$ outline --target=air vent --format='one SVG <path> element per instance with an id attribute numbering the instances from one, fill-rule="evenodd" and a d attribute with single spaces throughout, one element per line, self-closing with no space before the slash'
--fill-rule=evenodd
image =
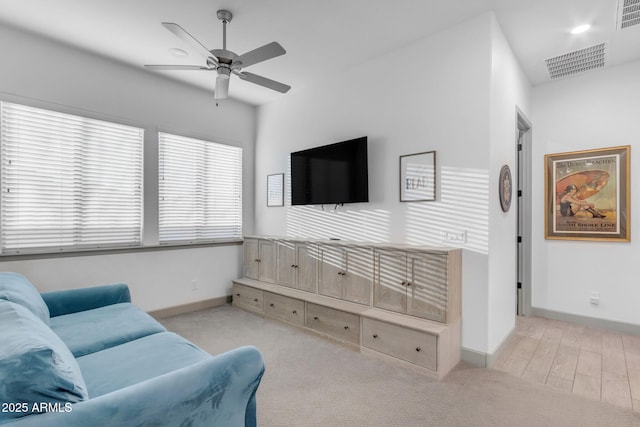
<path id="1" fill-rule="evenodd" d="M 618 13 L 618 29 L 621 30 L 635 25 L 640 24 L 640 0 L 619 0 Z"/>
<path id="2" fill-rule="evenodd" d="M 551 79 L 564 77 L 603 67 L 605 64 L 606 42 L 548 59 L 545 60 Z"/>

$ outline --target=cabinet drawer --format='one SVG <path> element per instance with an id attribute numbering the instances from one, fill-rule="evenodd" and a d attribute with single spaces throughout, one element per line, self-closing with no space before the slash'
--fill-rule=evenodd
<path id="1" fill-rule="evenodd" d="M 258 289 L 253 288 L 239 284 L 233 284 L 233 292 L 232 301 L 234 306 L 256 312 L 263 313 L 263 291 Z"/>
<path id="2" fill-rule="evenodd" d="M 363 346 L 368 348 L 412 363 L 435 371 L 437 370 L 437 336 L 372 319 L 363 318 Z"/>
<path id="3" fill-rule="evenodd" d="M 359 323 L 359 316 L 354 314 L 309 303 L 307 303 L 306 320 L 306 326 L 314 330 L 324 333 L 340 340 L 356 344 L 359 344 L 359 334 L 360 330 Z"/>
<path id="4" fill-rule="evenodd" d="M 265 314 L 288 322 L 300 325 L 304 325 L 304 301 L 279 295 L 268 292 L 264 292 L 264 310 Z"/>

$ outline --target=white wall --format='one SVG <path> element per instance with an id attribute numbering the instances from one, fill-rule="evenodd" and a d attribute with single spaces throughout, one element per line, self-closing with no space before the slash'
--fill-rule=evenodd
<path id="1" fill-rule="evenodd" d="M 260 234 L 393 242 L 443 246 L 442 235 L 444 231 L 467 231 L 467 242 L 463 245 L 463 347 L 485 354 L 506 336 L 505 328 L 497 325 L 508 311 L 512 315 L 505 327 L 513 326 L 514 302 L 512 288 L 494 302 L 490 302 L 489 248 L 500 248 L 508 237 L 493 243 L 489 238 L 503 232 L 502 224 L 497 232 L 490 232 L 490 217 L 495 211 L 493 199 L 497 199 L 497 164 L 514 162 L 515 101 L 528 97 L 521 73 L 512 70 L 519 69 L 500 33 L 493 14 L 486 14 L 353 68 L 340 70 L 316 86 L 291 91 L 286 97 L 260 108 L 256 144 L 256 232 Z M 332 207 L 292 207 L 288 201 L 283 208 L 266 208 L 266 175 L 288 171 L 288 155 L 293 151 L 357 137 L 364 135 L 369 138 L 369 177 L 370 203 L 345 205 L 334 211 Z M 399 203 L 399 155 L 436 150 L 439 182 L 436 202 Z M 504 278 L 493 273 L 491 293 L 503 292 Z M 493 320 L 495 331 L 489 332 L 489 309 L 499 309 Z M 491 121 L 493 105 L 501 114 L 508 109 L 507 117 Z M 501 43 L 497 48 L 492 48 L 495 38 Z M 511 86 L 516 86 L 515 93 L 509 92 Z M 513 277 L 509 277 L 509 283 L 513 288 Z M 492 134 L 499 140 L 492 143 Z"/>
<path id="2" fill-rule="evenodd" d="M 638 233 L 633 227 L 640 223 L 638 204 L 633 202 L 640 200 L 640 188 L 636 175 L 640 162 L 638 156 L 640 145 L 637 123 L 640 116 L 640 60 L 623 66 L 591 72 L 578 77 L 566 79 L 536 87 L 533 91 L 532 103 L 533 137 L 533 246 L 532 307 L 588 317 L 640 325 L 640 311 L 638 305 L 640 290 L 637 279 L 640 273 Z M 631 145 L 631 243 L 544 240 L 544 154 L 618 146 Z M 589 305 L 590 294 L 594 291 L 600 293 L 600 306 Z"/>
<path id="3" fill-rule="evenodd" d="M 526 116 L 530 115 L 530 93 L 531 87 L 516 59 L 495 18 L 492 21 L 492 39 L 490 144 L 489 227 L 490 231 L 489 242 L 488 318 L 489 328 L 488 347 L 490 353 L 494 353 L 515 326 L 516 313 L 517 253 L 516 249 L 517 233 L 517 163 L 516 136 L 517 132 L 516 115 L 516 107 Z M 500 170 L 505 163 L 510 168 L 514 187 L 511 207 L 507 213 L 502 211 L 498 195 Z"/>
<path id="4" fill-rule="evenodd" d="M 231 282 L 240 276 L 240 245 L 223 246 L 102 255 L 96 255 L 20 261 L 2 261 L 0 267 L 0 271 L 16 271 L 25 275 L 42 292 L 63 289 L 81 288 L 93 285 L 116 283 L 125 283 L 129 285 L 133 303 L 145 310 L 150 311 L 222 296 L 231 295 Z M 195 280 L 197 289 L 193 291 L 192 280 Z"/>
<path id="5" fill-rule="evenodd" d="M 157 130 L 167 131 L 243 147 L 244 160 L 244 232 L 253 232 L 254 145 L 256 112 L 254 107 L 232 100 L 226 101 L 216 109 L 211 92 L 172 81 L 158 74 L 115 62 L 5 26 L 0 26 L 0 49 L 4 53 L 0 71 L 0 99 L 135 125 L 145 129 L 145 226 L 144 241 L 146 245 L 157 246 Z M 217 247 L 181 249 L 107 255 L 10 261 L 0 260 L 0 270 L 21 272 L 31 278 L 42 291 L 113 282 L 124 282 L 130 284 L 135 302 L 144 309 L 153 310 L 230 294 L 231 279 L 240 275 L 240 244 Z M 191 280 L 196 280 L 198 289 L 192 290 Z"/>

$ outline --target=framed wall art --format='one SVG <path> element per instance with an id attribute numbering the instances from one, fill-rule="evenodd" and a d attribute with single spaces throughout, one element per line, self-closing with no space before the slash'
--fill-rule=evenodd
<path id="1" fill-rule="evenodd" d="M 626 242 L 630 241 L 630 146 L 616 147 L 545 155 L 545 239 L 552 239 L 606 241 L 617 241 Z"/>
<path id="2" fill-rule="evenodd" d="M 277 207 L 284 206 L 284 173 L 277 174 L 272 174 L 267 176 L 267 207 Z"/>
<path id="3" fill-rule="evenodd" d="M 413 154 L 400 156 L 400 202 L 423 201 L 434 201 L 436 198 L 436 151 L 430 151 Z"/>

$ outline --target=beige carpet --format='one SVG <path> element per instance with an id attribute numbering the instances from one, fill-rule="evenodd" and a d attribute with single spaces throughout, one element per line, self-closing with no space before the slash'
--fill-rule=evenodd
<path id="1" fill-rule="evenodd" d="M 640 415 L 631 411 L 557 391 L 543 385 L 535 384 L 496 370 L 476 368 L 461 364 L 440 383 L 416 373 L 276 321 L 264 318 L 227 306 L 177 316 L 161 320 L 168 329 L 184 336 L 212 354 L 217 354 L 242 345 L 256 345 L 265 357 L 266 369 L 257 397 L 258 419 L 260 427 L 309 426 L 580 426 L 600 426 L 605 427 L 640 426 Z"/>

